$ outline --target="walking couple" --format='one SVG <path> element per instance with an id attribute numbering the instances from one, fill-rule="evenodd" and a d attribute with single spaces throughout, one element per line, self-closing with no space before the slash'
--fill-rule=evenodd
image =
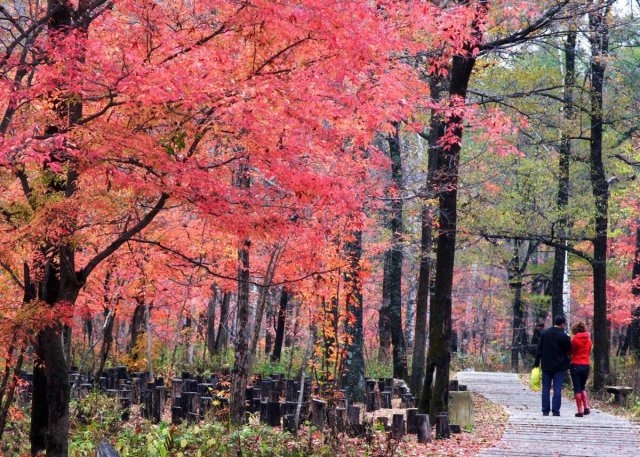
<path id="1" fill-rule="evenodd" d="M 540 337 L 534 367 L 541 366 L 542 374 L 542 414 L 547 417 L 551 411 L 554 416 L 560 416 L 561 394 L 566 370 L 570 369 L 577 409 L 576 417 L 582 417 L 590 413 L 588 396 L 586 390 L 586 382 L 589 374 L 592 343 L 584 323 L 580 322 L 573 325 L 571 339 L 565 332 L 566 320 L 564 316 L 555 316 L 554 321 L 554 326 L 543 331 Z M 553 385 L 553 400 L 550 399 L 550 393 L 551 385 Z"/>

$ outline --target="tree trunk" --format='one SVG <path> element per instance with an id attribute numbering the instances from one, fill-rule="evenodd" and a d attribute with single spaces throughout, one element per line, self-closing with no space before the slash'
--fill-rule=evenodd
<path id="1" fill-rule="evenodd" d="M 519 356 L 521 353 L 524 357 L 527 345 L 526 322 L 524 304 L 522 300 L 522 288 L 523 274 L 527 267 L 528 259 L 525 258 L 521 265 L 520 249 L 522 241 L 514 240 L 513 249 L 513 255 L 508 268 L 509 286 L 514 295 L 512 307 L 512 336 L 511 359 L 511 367 L 512 371 L 517 373 L 519 369 Z"/>
<path id="2" fill-rule="evenodd" d="M 415 297 L 416 291 L 413 279 L 410 283 L 407 300 L 405 317 L 404 322 L 405 322 L 404 331 L 407 354 L 413 354 L 413 349 L 415 337 L 415 315 L 416 309 Z"/>
<path id="3" fill-rule="evenodd" d="M 206 347 L 210 354 L 214 354 L 215 350 L 216 343 L 215 332 L 215 316 L 217 297 L 218 296 L 216 287 L 213 283 L 211 287 L 212 295 L 209 301 L 207 309 L 206 322 Z"/>
<path id="4" fill-rule="evenodd" d="M 463 129 L 463 118 L 459 111 L 466 98 L 468 85 L 475 62 L 474 51 L 475 44 L 468 42 L 465 46 L 465 54 L 453 56 L 450 74 L 450 104 L 454 112 L 446 120 L 445 132 L 453 138 L 442 150 L 439 159 L 435 180 L 438 190 L 438 206 L 439 204 L 435 285 L 430 317 L 429 347 L 427 355 L 425 380 L 419 406 L 420 412 L 428 412 L 433 423 L 437 413 L 448 410 L 450 355 L 450 347 L 449 343 L 452 329 L 452 292 L 456 244 L 457 212 L 457 193 L 459 162 Z M 487 2 L 482 2 L 476 8 L 476 13 L 472 26 L 478 42 L 481 37 L 481 23 L 486 15 Z"/>
<path id="5" fill-rule="evenodd" d="M 595 201 L 595 236 L 593 242 L 594 247 L 592 268 L 593 272 L 593 287 L 594 309 L 593 317 L 594 347 L 593 353 L 594 363 L 593 385 L 595 390 L 600 390 L 608 381 L 610 375 L 609 366 L 609 326 L 607 312 L 607 276 L 608 206 L 609 192 L 603 160 L 603 100 L 604 78 L 608 53 L 608 17 L 609 9 L 608 5 L 589 13 L 589 39 L 591 47 L 590 72 L 591 80 L 590 97 L 591 101 L 590 122 L 590 171 L 592 190 Z"/>
<path id="6" fill-rule="evenodd" d="M 431 205 L 423 204 L 421 215 L 421 231 L 420 262 L 416 303 L 416 316 L 414 349 L 412 356 L 412 370 L 410 386 L 411 390 L 416 397 L 420 399 L 425 373 L 428 305 L 430 300 L 431 290 L 433 235 L 433 209 Z M 434 110 L 431 114 L 429 136 L 428 169 L 426 183 L 426 192 L 429 197 L 435 194 L 433 178 L 438 166 L 438 159 L 441 149 L 439 143 L 440 138 L 444 135 L 444 125 L 442 114 Z M 443 81 L 432 80 L 430 84 L 431 96 L 435 101 L 439 100 Z"/>
<path id="7" fill-rule="evenodd" d="M 640 305 L 636 309 L 631 312 L 631 322 L 628 327 L 625 339 L 625 346 L 622 352 L 625 356 L 629 350 L 636 358 L 640 359 Z M 640 295 L 640 220 L 636 220 L 635 248 L 632 272 L 632 295 L 637 299 Z"/>
<path id="8" fill-rule="evenodd" d="M 265 356 L 269 356 L 272 351 L 274 334 L 272 334 L 272 330 L 275 334 L 276 319 L 275 321 L 275 310 L 271 299 L 268 299 L 266 305 L 265 328 L 265 348 L 264 352 Z"/>
<path id="9" fill-rule="evenodd" d="M 44 364 L 44 374 L 46 382 L 46 397 L 48 414 L 47 419 L 46 446 L 46 455 L 56 457 L 66 457 L 68 452 L 69 403 L 70 397 L 68 378 L 68 368 L 65 357 L 63 344 L 60 335 L 63 326 L 58 324 L 46 328 L 39 333 L 37 344 L 37 354 Z"/>
<path id="10" fill-rule="evenodd" d="M 238 251 L 238 288 L 236 312 L 235 351 L 235 356 L 232 374 L 230 400 L 230 420 L 233 424 L 240 425 L 245 422 L 245 413 L 246 391 L 252 356 L 249 349 L 252 342 L 251 328 L 249 324 L 250 314 L 250 251 L 251 243 L 250 239 L 243 239 Z M 242 162 L 237 172 L 235 185 L 242 189 L 249 189 L 251 185 L 250 178 L 248 174 L 248 163 Z"/>
<path id="11" fill-rule="evenodd" d="M 145 304 L 141 297 L 136 297 L 136 305 L 132 316 L 130 332 L 130 342 L 127 350 L 133 359 L 137 359 L 139 356 L 138 352 L 139 338 L 144 332 L 145 323 L 144 319 L 145 315 Z"/>
<path id="12" fill-rule="evenodd" d="M 400 126 L 396 122 L 394 132 L 387 139 L 389 146 L 389 152 L 392 164 L 392 181 L 398 192 L 391 204 L 391 216 L 390 225 L 392 233 L 392 246 L 390 252 L 388 294 L 389 292 L 389 326 L 393 348 L 393 378 L 407 379 L 407 361 L 405 340 L 402 325 L 402 276 L 403 248 L 402 244 L 404 235 L 403 212 L 403 202 L 400 192 L 403 187 L 403 179 L 400 134 Z"/>
<path id="13" fill-rule="evenodd" d="M 576 79 L 575 72 L 576 46 L 577 31 L 573 27 L 568 34 L 564 46 L 565 67 L 564 84 L 563 109 L 565 121 L 567 125 L 563 127 L 559 150 L 558 191 L 556 201 L 556 205 L 559 215 L 557 227 L 558 237 L 563 240 L 568 236 L 568 218 L 566 212 L 569 199 L 570 168 L 571 150 L 571 133 L 570 124 L 575 115 L 574 98 L 574 91 Z M 566 257 L 566 250 L 555 247 L 551 284 L 551 298 L 552 318 L 563 313 L 563 285 Z"/>
<path id="14" fill-rule="evenodd" d="M 19 381 L 18 375 L 22 368 L 22 365 L 24 361 L 24 350 L 20 348 L 18 357 L 15 363 L 12 367 L 8 366 L 11 362 L 7 359 L 5 364 L 6 376 L 2 380 L 2 388 L 0 388 L 0 442 L 1 440 L 6 426 L 8 414 L 13 402 L 15 396 L 15 392 Z M 12 357 L 14 351 L 10 351 L 9 357 Z"/>
<path id="15" fill-rule="evenodd" d="M 116 313 L 115 307 L 105 311 L 105 321 L 103 327 L 102 343 L 98 359 L 98 364 L 94 373 L 94 379 L 98 379 L 101 377 L 113 340 L 113 330 Z"/>
<path id="16" fill-rule="evenodd" d="M 344 277 L 346 290 L 346 305 L 348 318 L 345 319 L 346 331 L 349 336 L 345 349 L 346 356 L 344 361 L 343 384 L 349 398 L 354 402 L 360 402 L 364 400 L 365 384 L 365 377 L 363 349 L 364 339 L 362 293 L 360 275 L 360 264 L 362 253 L 362 233 L 357 231 L 354 235 L 354 240 L 346 244 L 345 249 L 350 266 Z"/>
<path id="17" fill-rule="evenodd" d="M 389 311 L 390 305 L 390 293 L 389 289 L 391 270 L 390 266 L 391 262 L 391 251 L 387 250 L 384 255 L 383 272 L 382 301 L 379 311 L 378 329 L 379 343 L 379 351 L 378 356 L 380 360 L 384 362 L 388 361 L 389 354 L 391 347 L 390 315 Z"/>
<path id="18" fill-rule="evenodd" d="M 150 375 L 150 379 L 154 381 L 155 377 L 153 362 L 152 341 L 151 320 L 150 318 L 151 306 L 149 303 L 145 303 L 144 314 L 144 320 L 146 332 L 147 341 L 146 342 L 147 360 L 148 370 Z"/>
<path id="19" fill-rule="evenodd" d="M 224 292 L 221 304 L 220 312 L 220 316 L 216 341 L 214 350 L 210 354 L 217 354 L 224 350 L 226 350 L 228 345 L 229 327 L 229 320 L 231 296 L 231 292 Z"/>
<path id="20" fill-rule="evenodd" d="M 252 243 L 248 240 L 244 240 L 238 254 L 239 261 L 237 307 L 237 332 L 235 344 L 235 357 L 232 378 L 230 405 L 230 418 L 233 423 L 239 425 L 244 423 L 246 389 L 249 372 L 250 359 L 249 348 L 251 341 L 251 329 L 249 325 L 250 307 L 249 299 L 250 295 L 250 263 L 249 250 Z"/>
<path id="21" fill-rule="evenodd" d="M 281 357 L 281 353 L 284 339 L 286 319 L 288 299 L 289 295 L 287 289 L 283 287 L 281 292 L 278 311 L 277 322 L 277 326 L 273 351 L 271 358 L 271 362 L 279 362 Z"/>

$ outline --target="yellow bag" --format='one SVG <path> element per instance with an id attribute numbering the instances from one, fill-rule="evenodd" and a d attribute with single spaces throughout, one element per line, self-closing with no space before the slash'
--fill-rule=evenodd
<path id="1" fill-rule="evenodd" d="M 535 391 L 539 391 L 541 388 L 541 379 L 542 375 L 540 367 L 536 367 L 532 369 L 530 377 L 530 383 L 531 389 Z"/>

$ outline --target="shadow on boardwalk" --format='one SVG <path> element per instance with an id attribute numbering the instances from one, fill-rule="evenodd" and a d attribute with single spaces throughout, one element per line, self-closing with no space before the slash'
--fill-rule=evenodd
<path id="1" fill-rule="evenodd" d="M 563 399 L 560 417 L 542 417 L 540 393 L 532 391 L 521 383 L 518 375 L 510 373 L 461 372 L 456 375 L 461 384 L 466 384 L 468 389 L 481 394 L 491 401 L 504 407 L 510 416 L 502 439 L 496 446 L 484 450 L 478 455 L 482 457 L 513 456 L 600 456 L 605 457 L 640 456 L 640 428 L 627 420 L 592 409 L 591 414 L 582 418 L 573 417 L 576 411 L 575 404 Z"/>

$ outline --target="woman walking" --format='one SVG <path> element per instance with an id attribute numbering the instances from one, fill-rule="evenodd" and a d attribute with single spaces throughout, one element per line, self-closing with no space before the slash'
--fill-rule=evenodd
<path id="1" fill-rule="evenodd" d="M 590 413 L 589 404 L 586 388 L 586 383 L 590 369 L 590 355 L 592 347 L 592 343 L 589 335 L 583 322 L 578 322 L 572 326 L 571 355 L 570 371 L 575 397 L 578 412 L 574 416 L 581 417 Z"/>

